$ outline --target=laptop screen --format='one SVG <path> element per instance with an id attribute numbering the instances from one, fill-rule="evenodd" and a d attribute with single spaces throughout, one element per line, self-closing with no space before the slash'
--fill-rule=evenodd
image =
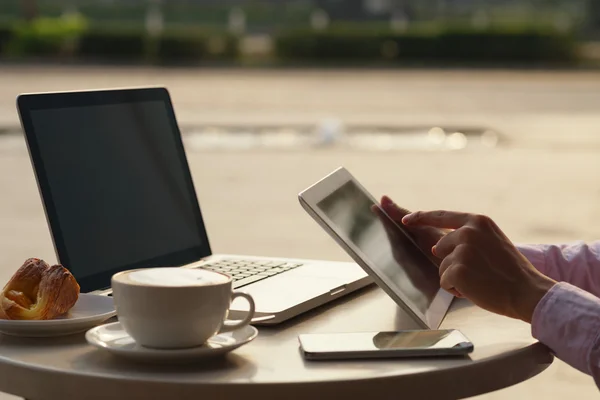
<path id="1" fill-rule="evenodd" d="M 157 89 L 119 96 L 119 92 L 95 92 L 86 97 L 84 93 L 70 94 L 83 100 L 71 105 L 68 94 L 61 94 L 63 101 L 47 102 L 53 107 L 43 107 L 44 104 L 23 104 L 27 110 L 22 110 L 31 126 L 24 124 L 60 262 L 73 273 L 84 291 L 109 287 L 111 275 L 121 270 L 155 266 L 173 266 L 188 263 L 210 254 L 210 250 L 174 115 L 166 91 Z"/>

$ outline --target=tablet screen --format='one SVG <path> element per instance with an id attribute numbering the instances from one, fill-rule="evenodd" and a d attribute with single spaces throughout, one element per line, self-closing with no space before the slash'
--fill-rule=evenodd
<path id="1" fill-rule="evenodd" d="M 349 181 L 317 203 L 317 207 L 322 211 L 345 237 L 344 240 L 349 241 L 358 248 L 376 269 L 377 274 L 389 284 L 393 290 L 402 292 L 419 311 L 425 314 L 440 289 L 438 268 L 407 236 L 353 181 Z"/>

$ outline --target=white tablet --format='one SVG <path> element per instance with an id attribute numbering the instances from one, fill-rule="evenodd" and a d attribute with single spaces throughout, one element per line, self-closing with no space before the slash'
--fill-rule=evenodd
<path id="1" fill-rule="evenodd" d="M 375 281 L 395 302 L 413 316 L 414 320 L 425 329 L 437 329 L 455 296 L 440 288 L 438 268 L 415 243 L 402 226 L 396 223 L 379 207 L 379 203 L 365 189 L 345 168 L 339 168 L 299 194 L 300 203 L 305 209 L 332 237 Z"/>

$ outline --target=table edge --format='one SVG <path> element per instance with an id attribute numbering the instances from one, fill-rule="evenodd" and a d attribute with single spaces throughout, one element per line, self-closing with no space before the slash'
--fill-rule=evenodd
<path id="1" fill-rule="evenodd" d="M 458 367 L 418 372 L 414 374 L 301 382 L 297 381 L 263 382 L 203 382 L 197 385 L 193 382 L 171 381 L 167 379 L 129 379 L 125 376 L 108 376 L 100 373 L 79 371 L 67 371 L 57 368 L 48 368 L 13 360 L 0 355 L 0 391 L 28 398 L 38 398 L 41 392 L 52 398 L 51 393 L 55 393 L 58 398 L 77 391 L 76 385 L 88 388 L 101 398 L 114 397 L 142 389 L 153 395 L 163 396 L 166 391 L 189 391 L 193 388 L 202 389 L 203 394 L 229 394 L 233 396 L 245 395 L 262 396 L 268 398 L 280 398 L 285 394 L 286 398 L 305 398 L 316 394 L 323 396 L 328 393 L 332 396 L 340 396 L 340 386 L 346 392 L 373 396 L 373 391 L 392 393 L 397 397 L 399 389 L 410 391 L 417 391 L 422 395 L 435 396 L 439 398 L 440 387 L 445 386 L 447 394 L 452 388 L 452 398 L 464 398 L 504 388 L 524 381 L 544 371 L 553 362 L 554 357 L 546 346 L 539 342 L 535 342 L 525 347 Z M 503 379 L 498 379 L 499 374 L 492 372 L 505 369 L 511 370 Z M 477 380 L 477 388 L 473 387 L 472 382 Z M 431 381 L 436 381 L 436 385 L 431 385 Z M 525 363 L 521 357 L 526 356 Z"/>

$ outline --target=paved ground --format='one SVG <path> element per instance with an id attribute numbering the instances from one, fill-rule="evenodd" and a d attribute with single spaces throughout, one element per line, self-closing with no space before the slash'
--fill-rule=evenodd
<path id="1" fill-rule="evenodd" d="M 18 92 L 130 85 L 163 84 L 170 88 L 182 123 L 255 122 L 313 122 L 329 115 L 355 122 L 389 121 L 428 124 L 451 122 L 486 124 L 500 130 L 511 139 L 509 146 L 480 152 L 414 152 L 404 151 L 381 153 L 329 149 L 293 151 L 205 152 L 189 149 L 189 160 L 214 251 L 223 252 L 345 260 L 349 259 L 302 210 L 296 201 L 296 193 L 340 164 L 346 166 L 377 196 L 386 192 L 411 209 L 447 208 L 473 211 L 491 214 L 515 242 L 554 242 L 600 238 L 600 178 L 600 75 L 555 73 L 393 72 L 230 72 L 177 70 L 155 71 L 151 70 L 0 68 L 0 125 L 17 124 L 13 98 Z M 0 139 L 0 282 L 7 280 L 25 258 L 33 256 L 55 259 L 26 151 L 20 137 L 5 137 Z M 598 392 L 592 380 L 558 361 L 543 374 L 517 386 L 479 397 L 486 400 L 543 398 L 562 399 L 571 396 L 580 399 L 598 398 Z"/>
<path id="2" fill-rule="evenodd" d="M 600 72 L 578 73 L 546 72 L 531 73 L 496 71 L 431 71 L 284 71 L 272 70 L 245 72 L 237 70 L 226 71 L 191 69 L 145 69 L 100 67 L 96 68 L 34 67 L 0 67 L 0 125 L 18 125 L 14 104 L 16 95 L 25 92 L 147 85 L 165 85 L 171 91 L 181 123 L 282 122 L 314 122 L 326 117 L 338 117 L 348 123 L 357 122 L 440 124 L 447 123 L 486 124 L 503 131 L 522 146 L 538 147 L 542 138 L 545 147 L 586 146 L 600 146 Z"/>

